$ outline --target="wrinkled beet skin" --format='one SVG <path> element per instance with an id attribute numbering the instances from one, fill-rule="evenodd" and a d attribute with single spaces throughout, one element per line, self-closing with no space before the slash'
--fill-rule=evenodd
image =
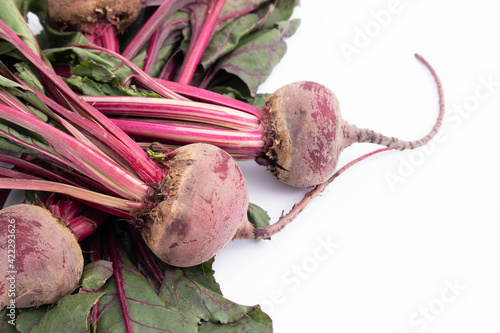
<path id="1" fill-rule="evenodd" d="M 168 195 L 151 213 L 146 225 L 141 232 L 144 239 L 152 251 L 163 261 L 174 266 L 183 267 L 194 266 L 212 258 L 218 251 L 233 239 L 238 230 L 246 220 L 246 214 L 248 203 L 248 192 L 244 178 L 235 161 L 224 151 L 214 146 L 205 144 L 191 144 L 177 149 L 177 153 L 170 166 L 169 179 L 165 184 Z"/>
<path id="2" fill-rule="evenodd" d="M 99 23 L 110 23 L 116 26 L 118 32 L 121 33 L 135 21 L 139 13 L 141 6 L 141 0 L 47 0 L 48 19 L 51 26 L 57 29 L 64 30 L 68 27 L 72 27 L 78 29 L 86 29 L 92 27 L 92 24 Z"/>
<path id="3" fill-rule="evenodd" d="M 304 81 L 290 84 L 281 88 L 269 97 L 263 110 L 262 118 L 265 128 L 263 140 L 266 144 L 265 150 L 268 167 L 279 180 L 291 186 L 304 187 L 314 186 L 324 182 L 333 174 L 337 163 L 338 156 L 343 147 L 338 137 L 342 123 L 338 100 L 332 91 L 317 83 Z"/>
<path id="4" fill-rule="evenodd" d="M 15 271 L 16 294 L 15 301 L 16 308 L 24 308 L 54 303 L 62 297 L 72 292 L 77 286 L 83 270 L 83 256 L 80 247 L 71 231 L 60 221 L 53 217 L 48 210 L 34 205 L 20 204 L 4 208 L 0 212 L 0 310 L 10 303 L 9 288 L 9 271 Z M 9 231 L 9 220 L 15 220 L 15 239 L 15 266 L 13 270 L 9 265 L 8 259 L 9 249 L 8 239 Z"/>

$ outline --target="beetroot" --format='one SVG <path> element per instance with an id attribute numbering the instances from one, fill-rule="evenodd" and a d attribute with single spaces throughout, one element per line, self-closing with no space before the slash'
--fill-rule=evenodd
<path id="1" fill-rule="evenodd" d="M 443 94 L 440 81 L 435 72 L 425 60 L 417 55 L 418 59 L 428 67 L 436 82 L 440 100 L 440 108 L 436 123 L 430 132 L 420 140 L 412 141 L 406 141 L 380 134 L 368 129 L 361 129 L 343 120 L 340 111 L 339 103 L 334 93 L 326 87 L 320 84 L 312 82 L 298 82 L 287 85 L 279 89 L 267 99 L 262 116 L 264 127 L 263 140 L 265 144 L 260 164 L 266 164 L 268 168 L 280 181 L 293 186 L 306 187 L 320 184 L 326 181 L 333 173 L 336 168 L 339 156 L 343 149 L 356 142 L 369 142 L 400 150 L 417 148 L 427 143 L 437 132 L 441 125 L 444 114 Z"/>
<path id="2" fill-rule="evenodd" d="M 248 192 L 244 178 L 235 161 L 224 151 L 214 146 L 206 144 L 191 144 L 177 149 L 175 156 L 172 160 L 163 190 L 169 195 L 152 210 L 142 231 L 143 237 L 150 248 L 160 259 L 174 266 L 192 266 L 203 262 L 211 258 L 223 247 L 233 239 L 239 228 L 249 225 L 246 216 L 248 204 Z"/>
<path id="3" fill-rule="evenodd" d="M 5 208 L 0 211 L 0 258 L 0 310 L 15 301 L 15 308 L 34 307 L 55 302 L 76 289 L 83 270 L 83 257 L 81 249 L 74 236 L 62 220 L 56 218 L 47 210 L 39 206 L 24 204 L 19 204 Z"/>
<path id="4" fill-rule="evenodd" d="M 68 30 L 76 30 L 81 32 L 91 42 L 107 48 L 116 52 L 120 52 L 120 44 L 117 35 L 124 33 L 127 28 L 135 22 L 139 14 L 141 7 L 141 0 L 47 0 L 47 18 L 50 26 L 61 31 Z"/>
<path id="5" fill-rule="evenodd" d="M 320 184 L 333 174 L 339 154 L 343 147 L 342 128 L 338 128 L 343 124 L 339 111 L 339 103 L 333 92 L 324 86 L 313 82 L 297 82 L 282 87 L 269 97 L 262 112 L 262 117 L 265 128 L 263 138 L 265 143 L 264 152 L 268 168 L 280 181 L 290 185 L 304 187 Z"/>
<path id="6" fill-rule="evenodd" d="M 122 32 L 135 21 L 139 13 L 141 4 L 141 0 L 89 0 L 85 1 L 65 0 L 47 0 L 48 19 L 51 26 L 63 30 L 67 27 L 72 27 L 82 31 L 89 31 L 95 28 L 97 24 L 101 23 L 114 25 L 118 32 Z"/>

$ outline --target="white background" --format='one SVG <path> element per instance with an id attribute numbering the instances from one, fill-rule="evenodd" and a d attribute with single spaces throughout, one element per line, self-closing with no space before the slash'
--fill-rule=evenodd
<path id="1" fill-rule="evenodd" d="M 261 304 L 273 320 L 275 333 L 303 332 L 382 333 L 447 332 L 498 332 L 500 307 L 500 255 L 499 160 L 497 156 L 496 127 L 500 122 L 500 54 L 498 10 L 493 1 L 409 0 L 364 0 L 348 1 L 304 0 L 294 15 L 303 21 L 297 33 L 288 40 L 288 53 L 260 90 L 270 93 L 286 83 L 302 80 L 313 80 L 330 87 L 339 98 L 344 118 L 354 124 L 404 139 L 418 139 L 429 131 L 437 115 L 437 91 L 429 73 L 412 55 L 419 52 L 433 65 L 443 81 L 447 107 L 447 116 L 437 141 L 415 151 L 388 152 L 369 158 L 342 175 L 289 226 L 269 241 L 235 241 L 217 255 L 215 264 L 216 276 L 226 297 L 245 305 Z M 251 200 L 266 209 L 274 221 L 302 197 L 306 191 L 282 185 L 254 162 L 246 162 L 240 164 L 248 182 Z M 343 151 L 340 166 L 376 147 L 369 144 L 356 144 Z"/>
<path id="2" fill-rule="evenodd" d="M 404 139 L 418 139 L 429 131 L 437 115 L 437 95 L 433 80 L 426 69 L 412 56 L 416 52 L 424 56 L 438 72 L 445 91 L 447 114 L 439 141 L 417 151 L 387 152 L 370 158 L 343 174 L 290 225 L 268 242 L 235 241 L 217 255 L 215 264 L 216 276 L 226 297 L 246 305 L 260 303 L 273 319 L 275 333 L 302 332 L 379 332 L 383 333 L 446 332 L 498 332 L 500 307 L 500 211 L 498 188 L 500 184 L 497 131 L 500 120 L 500 55 L 498 7 L 490 0 L 465 1 L 435 0 L 375 0 L 338 1 L 304 0 L 294 15 L 303 21 L 297 33 L 288 40 L 288 52 L 260 91 L 271 92 L 287 83 L 302 80 L 313 80 L 329 86 L 340 100 L 343 117 L 354 124 Z M 269 211 L 274 221 L 306 192 L 282 185 L 254 161 L 241 164 L 249 185 L 251 200 Z M 347 148 L 342 155 L 341 165 L 378 146 L 364 143 Z M 348 44 L 358 49 L 348 57 L 342 50 Z M 396 183 L 387 181 L 388 175 L 400 177 Z M 380 12 L 392 9 L 390 20 Z M 332 242 L 330 254 L 324 246 Z M 370 35 L 363 39 L 360 30 Z"/>

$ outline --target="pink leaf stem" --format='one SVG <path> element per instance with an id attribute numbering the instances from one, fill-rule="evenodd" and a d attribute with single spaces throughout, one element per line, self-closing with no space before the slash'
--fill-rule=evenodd
<path id="1" fill-rule="evenodd" d="M 209 0 L 209 7 L 202 27 L 198 35 L 193 33 L 187 53 L 178 75 L 176 81 L 182 84 L 190 84 L 191 82 L 197 67 L 204 52 L 211 39 L 220 13 L 225 3 L 225 0 Z"/>
<path id="2" fill-rule="evenodd" d="M 215 125 L 238 130 L 255 130 L 259 128 L 260 124 L 260 120 L 256 117 L 244 112 L 223 106 L 205 103 L 188 101 L 182 101 L 150 97 L 120 96 L 82 96 L 83 100 L 90 104 L 104 114 L 110 116 L 115 116 L 152 117 L 162 119 L 183 120 Z"/>

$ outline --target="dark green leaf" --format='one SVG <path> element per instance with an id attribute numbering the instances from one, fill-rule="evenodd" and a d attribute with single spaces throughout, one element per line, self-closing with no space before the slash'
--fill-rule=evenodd
<path id="1" fill-rule="evenodd" d="M 263 332 L 270 331 L 272 326 L 271 320 L 256 307 L 248 307 L 240 305 L 224 298 L 221 293 L 218 285 L 213 278 L 212 261 L 201 265 L 185 269 L 170 267 L 166 269 L 165 276 L 162 287 L 160 291 L 160 295 L 168 307 L 201 320 L 202 324 L 200 328 L 202 332 L 214 329 L 222 329 L 226 332 Z M 243 330 L 245 328 L 257 328 L 260 330 Z M 206 324 L 208 322 L 214 325 Z M 237 328 L 241 330 L 236 331 Z"/>
<path id="2" fill-rule="evenodd" d="M 39 79 L 36 75 L 31 69 L 27 63 L 17 63 L 16 66 L 15 66 L 18 72 L 18 77 L 25 83 L 32 88 L 38 91 L 43 93 L 44 89 L 42 84 Z"/>
<path id="3" fill-rule="evenodd" d="M 256 94 L 256 96 L 252 99 L 248 100 L 248 104 L 249 103 L 260 108 L 264 107 L 265 105 L 266 100 L 268 99 L 271 94 L 267 93 L 259 93 L 261 94 Z"/>
<path id="4" fill-rule="evenodd" d="M 74 90 L 86 95 L 138 96 L 153 97 L 158 97 L 159 95 L 150 91 L 139 91 L 135 86 L 126 84 L 130 77 L 134 73 L 131 68 L 125 65 L 118 59 L 106 53 L 101 53 L 94 50 L 88 50 L 76 47 L 67 47 L 48 50 L 44 54 L 53 62 L 64 62 L 71 66 L 71 77 L 65 79 L 65 82 Z"/>
<path id="5" fill-rule="evenodd" d="M 247 313 L 237 321 L 227 324 L 208 322 L 203 322 L 199 329 L 199 333 L 239 333 L 256 332 L 263 333 L 272 332 L 272 319 L 262 311 L 258 305 L 254 307 L 249 307 Z"/>
<path id="6" fill-rule="evenodd" d="M 226 2 L 221 12 L 220 17 L 235 16 L 239 12 L 250 12 L 262 6 L 270 6 L 266 3 L 272 4 L 276 1 L 262 0 L 234 0 L 232 1 L 226 1 Z"/>
<path id="7" fill-rule="evenodd" d="M 43 24 L 43 29 L 36 37 L 39 44 L 42 49 L 47 49 L 64 47 L 69 45 L 90 44 L 92 43 L 80 32 L 76 31 L 66 31 L 62 32 L 54 29 L 47 24 Z"/>
<path id="8" fill-rule="evenodd" d="M 200 64 L 206 69 L 217 61 L 221 57 L 229 53 L 237 47 L 241 39 L 255 28 L 260 19 L 257 14 L 252 13 L 243 16 L 229 23 L 214 36 L 204 53 Z"/>
<path id="9" fill-rule="evenodd" d="M 18 332 L 15 325 L 16 319 L 18 315 L 17 313 L 13 313 L 11 314 L 9 309 L 5 309 L 1 311 L 0 312 L 0 332 L 5 333 L 13 333 Z"/>
<path id="10" fill-rule="evenodd" d="M 48 311 L 49 306 L 42 306 L 38 308 L 22 309 L 20 312 L 20 314 L 16 323 L 16 329 L 20 332 L 24 333 L 29 332 L 38 324 Z"/>
<path id="11" fill-rule="evenodd" d="M 122 84 L 133 73 L 131 69 L 126 66 L 124 66 L 120 60 L 105 53 L 76 47 L 63 47 L 43 51 L 45 55 L 52 63 L 68 63 L 69 61 L 72 68 L 72 74 L 79 76 L 88 76 L 100 82 L 108 83 L 112 82 Z"/>
<path id="12" fill-rule="evenodd" d="M 32 51 L 36 54 L 40 54 L 38 43 L 33 35 L 31 31 L 28 27 L 24 17 L 19 10 L 17 6 L 21 6 L 21 0 L 2 0 L 2 4 L 0 12 L 0 18 L 11 30 L 17 34 Z"/>
<path id="13" fill-rule="evenodd" d="M 210 90 L 218 93 L 233 98 L 246 101 L 252 99 L 251 93 L 247 85 L 236 75 L 230 74 L 223 70 L 217 72 L 217 74 L 211 82 L 209 88 Z"/>
<path id="14" fill-rule="evenodd" d="M 29 202 L 36 202 L 40 199 L 38 198 L 43 198 L 46 192 L 42 191 L 25 190 L 25 199 Z"/>
<path id="15" fill-rule="evenodd" d="M 188 317 L 165 306 L 165 302 L 157 295 L 142 274 L 137 270 L 123 251 L 119 249 L 119 262 L 113 265 L 117 265 L 120 272 L 125 295 L 126 312 L 124 312 L 119 299 L 116 276 L 112 278 L 103 286 L 102 290 L 106 294 L 100 299 L 99 306 L 99 315 L 96 332 L 124 332 L 126 329 L 126 321 L 128 321 L 135 332 L 163 332 L 167 330 L 174 332 L 195 332 L 197 325 L 195 318 Z"/>
<path id="16" fill-rule="evenodd" d="M 113 274 L 113 266 L 112 262 L 104 260 L 100 260 L 87 264 L 84 268 L 82 276 L 80 280 L 80 284 L 82 289 L 95 291 L 99 291 L 105 283 Z"/>
<path id="17" fill-rule="evenodd" d="M 163 67 L 171 56 L 173 55 L 176 49 L 176 45 L 172 44 L 170 44 L 161 48 L 161 49 L 158 54 L 157 59 L 151 71 L 150 75 L 153 77 L 158 77 Z"/>
<path id="18" fill-rule="evenodd" d="M 37 15 L 40 21 L 44 21 L 46 17 L 47 13 L 47 8 L 46 1 L 34 0 L 12 0 L 13 2 L 17 7 L 25 19 L 26 19 L 26 17 L 28 12 L 32 12 L 33 14 Z"/>
<path id="19" fill-rule="evenodd" d="M 250 222 L 253 223 L 256 228 L 264 228 L 268 226 L 269 225 L 270 217 L 266 211 L 260 207 L 255 204 L 251 203 L 249 203 L 247 212 L 247 216 Z"/>
<path id="20" fill-rule="evenodd" d="M 12 142 L 4 137 L 0 136 L 0 149 L 1 149 L 12 152 L 19 153 L 26 153 L 31 154 L 36 156 L 37 152 L 33 150 L 17 144 Z"/>
<path id="21" fill-rule="evenodd" d="M 277 28 L 269 30 L 260 31 L 249 36 L 232 52 L 218 63 L 216 66 L 217 71 L 223 71 L 235 75 L 245 83 L 249 92 L 248 98 L 254 96 L 260 84 L 264 82 L 270 74 L 273 69 L 285 54 L 286 50 L 286 45 L 282 38 L 281 32 Z M 219 82 L 215 80 L 214 87 L 224 85 L 224 79 Z"/>
<path id="22" fill-rule="evenodd" d="M 299 5 L 299 0 L 282 0 L 277 2 L 276 8 L 272 11 L 263 24 L 262 29 L 267 29 L 272 28 L 276 25 L 280 24 L 281 22 L 286 21 L 292 16 L 295 7 Z"/>
<path id="23" fill-rule="evenodd" d="M 2 133 L 7 133 L 21 141 L 20 145 L 21 144 L 25 143 L 29 145 L 33 145 L 52 152 L 54 151 L 52 147 L 46 143 L 46 141 L 37 134 L 28 130 L 26 130 L 16 125 L 0 119 L 0 135 L 7 135 Z M 15 147 L 19 145 L 15 143 L 3 140 L 0 143 L 8 143 L 4 146 L 0 146 L 1 149 L 7 150 L 11 147 Z"/>
<path id="24" fill-rule="evenodd" d="M 291 37 L 296 32 L 299 27 L 301 23 L 301 19 L 292 19 L 294 20 L 287 21 L 283 21 L 278 24 L 278 27 L 282 33 L 283 37 Z"/>
<path id="25" fill-rule="evenodd" d="M 49 116 L 53 119 L 57 118 L 50 108 L 49 109 L 35 93 L 35 88 L 26 87 L 6 77 L 0 75 L 0 90 L 3 94 L 4 102 L 9 105 L 12 105 L 16 103 L 27 106 L 38 118 L 45 122 L 49 122 Z M 20 69 L 21 73 L 18 73 L 18 76 L 26 80 L 31 80 L 31 84 L 29 86 L 33 85 L 39 87 L 43 93 L 43 87 L 39 86 L 40 82 L 36 77 L 32 77 L 33 73 L 27 68 L 25 72 L 25 67 L 20 64 L 15 66 Z"/>
<path id="26" fill-rule="evenodd" d="M 65 296 L 53 307 L 46 306 L 33 309 L 29 309 L 22 311 L 18 318 L 18 324 L 17 328 L 23 333 L 44 333 L 67 332 L 84 333 L 89 332 L 89 328 L 88 317 L 91 310 L 94 305 L 104 293 L 83 293 Z"/>
<path id="27" fill-rule="evenodd" d="M 191 267 L 183 268 L 181 269 L 187 277 L 195 282 L 200 285 L 220 295 L 222 295 L 219 284 L 215 280 L 213 267 L 214 258 L 199 265 Z"/>
<path id="28" fill-rule="evenodd" d="M 108 87 L 110 91 L 112 87 L 105 85 L 99 84 L 92 80 L 87 77 L 76 76 L 74 75 L 69 78 L 65 79 L 65 81 L 72 89 L 80 92 L 85 95 L 97 95 L 95 96 L 103 95 L 107 95 L 104 92 L 105 88 L 103 87 Z"/>

